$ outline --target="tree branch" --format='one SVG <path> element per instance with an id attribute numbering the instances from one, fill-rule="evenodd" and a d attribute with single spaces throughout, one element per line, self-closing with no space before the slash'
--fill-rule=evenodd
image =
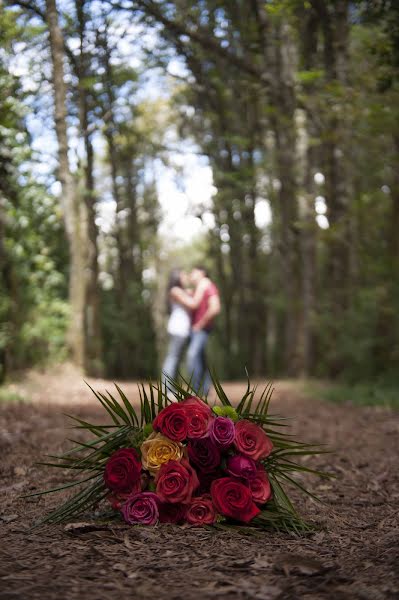
<path id="1" fill-rule="evenodd" d="M 163 13 L 158 4 L 151 0 L 137 0 L 136 3 L 143 11 L 156 21 L 163 25 L 174 37 L 179 38 L 182 36 L 186 36 L 206 50 L 220 57 L 241 71 L 245 72 L 259 80 L 264 84 L 269 85 L 270 79 L 266 73 L 262 73 L 250 60 L 233 53 L 222 47 L 216 40 L 211 31 L 197 25 L 195 30 L 191 29 L 188 25 L 178 21 L 170 19 Z M 126 6 L 122 5 L 117 1 L 111 3 L 114 9 L 127 10 Z"/>
<path id="2" fill-rule="evenodd" d="M 10 7 L 17 6 L 26 10 L 32 12 L 38 16 L 44 21 L 46 21 L 46 16 L 44 12 L 35 4 L 27 0 L 6 0 L 6 6 Z"/>
<path id="3" fill-rule="evenodd" d="M 10 7 L 17 6 L 41 18 L 44 23 L 47 23 L 47 17 L 46 13 L 39 8 L 36 4 L 34 4 L 28 0 L 6 0 L 6 5 Z M 75 66 L 77 61 L 76 57 L 70 49 L 64 40 L 64 50 L 71 63 Z"/>

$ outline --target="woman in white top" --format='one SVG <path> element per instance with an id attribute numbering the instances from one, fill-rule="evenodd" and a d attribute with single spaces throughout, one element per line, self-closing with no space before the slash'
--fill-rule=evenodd
<path id="1" fill-rule="evenodd" d="M 175 379 L 177 375 L 183 352 L 190 335 L 191 329 L 191 310 L 183 306 L 182 299 L 187 303 L 191 296 L 184 289 L 186 282 L 186 276 L 184 272 L 178 269 L 173 269 L 170 274 L 167 291 L 167 304 L 169 315 L 167 330 L 169 337 L 169 341 L 167 354 L 162 367 L 162 377 L 163 385 L 167 385 L 168 379 Z M 167 386 L 169 391 L 173 391 L 171 386 Z"/>

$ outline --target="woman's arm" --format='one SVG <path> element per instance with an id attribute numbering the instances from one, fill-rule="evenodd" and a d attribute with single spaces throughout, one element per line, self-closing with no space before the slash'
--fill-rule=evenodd
<path id="1" fill-rule="evenodd" d="M 185 307 L 191 310 L 195 310 L 199 305 L 202 299 L 205 290 L 208 283 L 208 279 L 203 279 L 198 285 L 195 291 L 193 296 L 191 296 L 181 288 L 177 287 L 173 287 L 170 292 L 171 298 Z"/>
<path id="2" fill-rule="evenodd" d="M 194 310 L 196 308 L 194 304 L 194 298 L 191 296 L 181 288 L 177 287 L 173 287 L 170 291 L 170 295 L 171 299 L 180 304 L 186 308 L 190 310 Z"/>

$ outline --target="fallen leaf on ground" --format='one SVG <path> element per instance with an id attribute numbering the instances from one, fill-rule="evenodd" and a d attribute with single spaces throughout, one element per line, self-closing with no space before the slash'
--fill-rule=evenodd
<path id="1" fill-rule="evenodd" d="M 109 529 L 108 525 L 85 522 L 79 522 L 75 523 L 70 523 L 64 526 L 64 531 L 69 533 L 76 534 L 87 533 L 93 531 L 101 531 Z"/>
<path id="2" fill-rule="evenodd" d="M 311 576 L 325 572 L 329 569 L 325 565 L 318 560 L 310 556 L 291 554 L 282 554 L 277 557 L 275 565 L 275 569 L 279 571 L 283 571 L 286 576 L 293 574 L 298 574 L 300 575 Z"/>

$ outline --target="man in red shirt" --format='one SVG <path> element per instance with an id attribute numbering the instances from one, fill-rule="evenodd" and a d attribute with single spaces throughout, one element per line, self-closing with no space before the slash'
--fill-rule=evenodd
<path id="1" fill-rule="evenodd" d="M 197 393 L 201 390 L 205 396 L 209 393 L 211 382 L 209 371 L 207 367 L 205 352 L 210 332 L 212 330 L 215 317 L 220 313 L 220 298 L 218 289 L 214 283 L 208 278 L 206 269 L 201 266 L 195 266 L 191 272 L 190 279 L 195 288 L 192 305 L 193 310 L 192 321 L 192 330 L 187 355 L 187 364 L 188 372 L 192 387 Z"/>

